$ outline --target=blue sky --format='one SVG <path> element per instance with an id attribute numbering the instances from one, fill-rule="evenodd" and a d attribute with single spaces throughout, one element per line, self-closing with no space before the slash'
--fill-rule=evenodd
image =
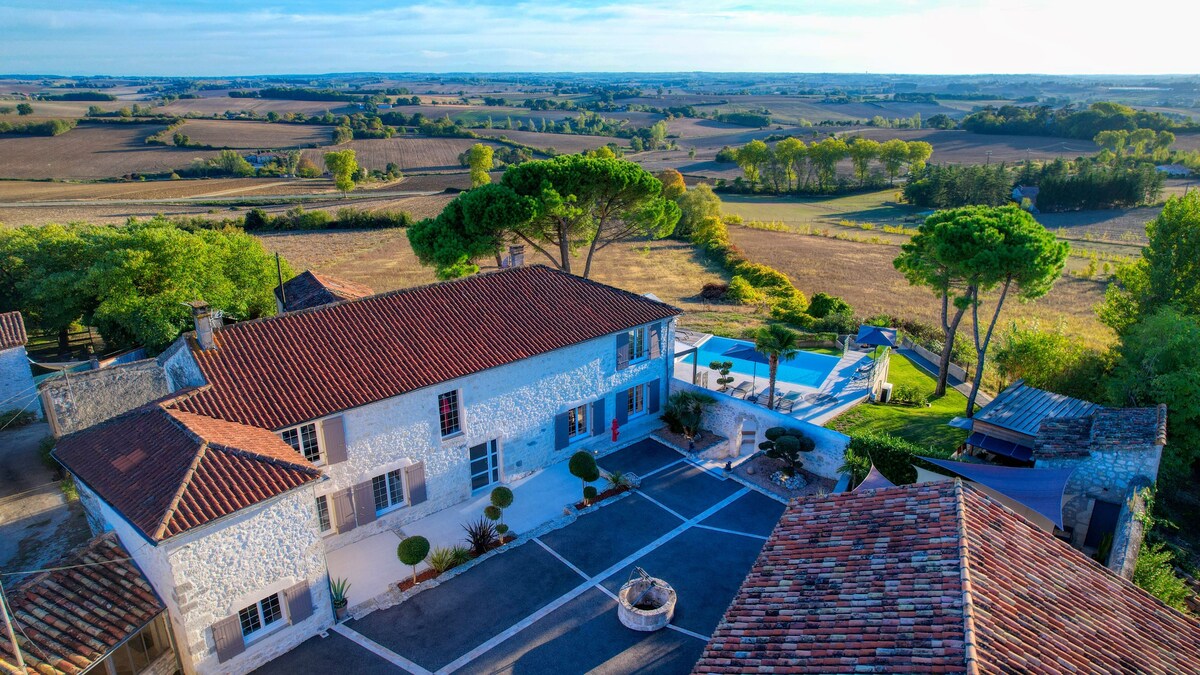
<path id="1" fill-rule="evenodd" d="M 1200 11 L 1194 0 L 1150 0 L 1134 4 L 1109 0 L 828 0 L 780 2 L 567 0 L 562 2 L 444 1 L 382 2 L 377 0 L 280 2 L 245 0 L 182 0 L 175 2 L 128 2 L 124 0 L 0 0 L 0 73 L 186 75 L 190 76 L 377 71 L 467 72 L 534 71 L 732 71 L 934 73 L 1200 73 L 1200 52 L 1194 49 L 1194 21 Z"/>

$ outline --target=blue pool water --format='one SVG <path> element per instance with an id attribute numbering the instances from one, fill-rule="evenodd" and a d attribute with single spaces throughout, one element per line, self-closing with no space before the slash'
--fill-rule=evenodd
<path id="1" fill-rule="evenodd" d="M 777 376 L 778 381 L 819 388 L 840 361 L 838 357 L 801 350 L 791 361 L 780 361 Z M 751 342 L 714 336 L 701 345 L 696 354 L 691 354 L 684 358 L 684 362 L 690 364 L 698 356 L 698 366 L 708 367 L 711 361 L 730 361 L 734 364 L 731 373 L 739 377 L 731 386 L 735 386 L 743 379 L 750 379 L 754 373 L 756 364 L 752 361 L 733 358 L 723 355 L 726 351 L 740 345 L 754 346 Z M 757 375 L 761 383 L 765 383 L 769 373 L 767 363 L 758 363 L 757 368 Z"/>

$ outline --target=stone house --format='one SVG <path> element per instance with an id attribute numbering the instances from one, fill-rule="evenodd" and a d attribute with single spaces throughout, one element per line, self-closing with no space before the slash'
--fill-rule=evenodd
<path id="1" fill-rule="evenodd" d="M 157 359 L 171 395 L 60 439 L 54 455 L 75 476 L 94 527 L 115 530 L 167 605 L 186 673 L 248 672 L 332 624 L 325 554 L 376 533 L 397 528 L 569 457 L 574 451 L 606 451 L 613 426 L 631 440 L 658 427 L 656 415 L 667 392 L 677 309 L 656 301 L 541 266 L 524 266 L 460 280 L 325 305 L 225 327 L 214 326 L 207 305 L 194 302 L 195 332 L 182 338 Z"/>
<path id="2" fill-rule="evenodd" d="M 0 313 L 0 412 L 25 409 L 40 415 L 41 409 L 37 402 L 38 395 L 26 351 L 27 336 L 22 316 L 19 311 Z"/>

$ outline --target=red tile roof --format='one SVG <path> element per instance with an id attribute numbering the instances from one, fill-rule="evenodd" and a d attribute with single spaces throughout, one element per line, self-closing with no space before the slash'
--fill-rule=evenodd
<path id="1" fill-rule="evenodd" d="M 1172 609 L 967 484 L 955 481 L 813 497 L 793 503 L 784 515 L 695 668 L 696 673 L 858 673 L 865 672 L 914 673 L 1116 672 L 1159 673 L 1200 672 L 1200 623 Z"/>
<path id="2" fill-rule="evenodd" d="M 28 339 L 21 314 L 18 310 L 4 313 L 0 313 L 0 350 L 26 345 Z"/>
<path id="3" fill-rule="evenodd" d="M 210 387 L 178 403 L 180 409 L 270 429 L 278 429 L 551 351 L 680 314 L 676 307 L 542 266 L 529 266 L 474 276 L 224 327 L 216 332 L 217 350 L 192 350 Z"/>
<path id="4" fill-rule="evenodd" d="M 150 622 L 166 608 L 112 532 L 96 538 L 49 567 L 70 568 L 40 573 L 6 589 L 15 617 L 14 627 L 26 666 L 33 672 L 49 674 L 79 674 Z M 6 635 L 0 634 L 0 670 L 16 672 L 15 659 Z"/>
<path id="5" fill-rule="evenodd" d="M 169 407 L 175 400 L 153 403 L 58 440 L 54 456 L 149 539 L 158 542 L 320 478 L 321 472 L 270 431 L 210 418 Z"/>
<path id="6" fill-rule="evenodd" d="M 316 307 L 331 303 L 365 297 L 375 294 L 370 287 L 353 282 L 313 272 L 308 270 L 285 282 L 282 287 L 287 300 L 285 311 L 294 311 Z M 275 288 L 276 297 L 280 299 L 280 287 Z"/>

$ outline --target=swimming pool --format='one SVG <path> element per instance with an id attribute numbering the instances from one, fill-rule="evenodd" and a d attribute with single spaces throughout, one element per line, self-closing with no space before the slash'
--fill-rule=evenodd
<path id="1" fill-rule="evenodd" d="M 792 361 L 781 360 L 778 367 L 777 378 L 779 382 L 789 383 L 816 388 L 820 387 L 840 361 L 839 357 L 800 350 Z M 753 346 L 752 342 L 714 336 L 699 346 L 696 354 L 690 354 L 683 359 L 684 363 L 692 364 L 694 358 L 699 357 L 698 365 L 707 368 L 712 360 L 733 362 L 731 373 L 738 377 L 731 386 L 736 386 L 741 380 L 751 378 L 755 372 L 755 363 L 748 360 L 733 358 L 723 355 L 727 351 L 738 346 Z M 761 384 L 766 383 L 769 372 L 767 363 L 758 363 L 757 374 Z"/>

